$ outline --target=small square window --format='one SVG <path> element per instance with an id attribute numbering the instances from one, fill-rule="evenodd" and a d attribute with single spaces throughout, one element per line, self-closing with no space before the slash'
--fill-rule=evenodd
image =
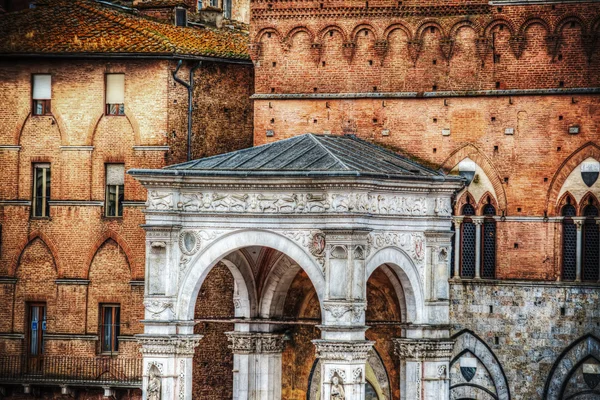
<path id="1" fill-rule="evenodd" d="M 105 111 L 106 115 L 124 115 L 124 74 L 106 74 L 106 93 L 105 97 L 106 101 L 106 109 Z"/>
<path id="2" fill-rule="evenodd" d="M 105 217 L 122 217 L 123 213 L 124 187 L 124 164 L 106 164 L 106 186 L 105 209 Z"/>
<path id="3" fill-rule="evenodd" d="M 118 352 L 119 343 L 118 342 L 118 338 L 120 334 L 120 305 L 110 304 L 100 304 L 100 326 L 101 348 L 101 353 L 113 353 Z"/>
<path id="4" fill-rule="evenodd" d="M 32 76 L 32 115 L 47 115 L 51 114 L 51 75 L 47 74 L 36 74 Z"/>

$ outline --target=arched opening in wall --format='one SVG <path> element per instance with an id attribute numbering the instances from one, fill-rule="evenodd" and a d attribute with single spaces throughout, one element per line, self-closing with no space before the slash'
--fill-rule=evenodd
<path id="1" fill-rule="evenodd" d="M 321 321 L 321 309 L 316 291 L 306 273 L 301 269 L 296 275 L 288 289 L 283 310 L 282 319 L 292 324 L 283 326 L 286 340 L 286 344 L 282 356 L 282 399 L 299 400 L 306 400 L 309 396 L 310 390 L 317 391 L 320 383 L 311 386 L 311 368 L 315 362 L 315 348 L 311 340 L 320 339 L 320 330 L 316 327 Z"/>
<path id="2" fill-rule="evenodd" d="M 483 214 L 484 218 L 483 222 L 482 233 L 483 238 L 482 243 L 482 265 L 481 278 L 494 279 L 496 275 L 496 221 L 494 217 L 496 214 L 496 210 L 491 201 L 491 199 L 488 195 L 487 202 L 483 208 Z"/>
<path id="3" fill-rule="evenodd" d="M 394 353 L 394 344 L 392 339 L 402 337 L 402 322 L 405 318 L 406 309 L 405 300 L 405 294 L 401 283 L 391 266 L 385 264 L 378 267 L 369 277 L 367 281 L 367 306 L 365 315 L 366 325 L 370 327 L 366 333 L 366 338 L 375 342 L 373 352 L 381 362 L 377 362 L 371 355 L 366 371 L 366 379 L 372 386 L 371 396 L 366 396 L 366 400 L 400 399 L 400 362 Z"/>
<path id="4" fill-rule="evenodd" d="M 600 261 L 599 258 L 600 245 L 599 238 L 599 226 L 596 219 L 599 213 L 597 204 L 590 195 L 583 210 L 583 217 L 585 217 L 583 228 L 582 275 L 582 279 L 585 281 L 597 282 L 599 278 Z"/>
<path id="5" fill-rule="evenodd" d="M 563 216 L 562 225 L 562 281 L 574 281 L 576 278 L 576 263 L 577 241 L 577 229 L 573 219 L 576 215 L 576 209 L 572 202 L 571 197 L 566 197 L 566 203 L 561 210 L 561 215 Z"/>
<path id="6" fill-rule="evenodd" d="M 460 273 L 461 278 L 475 278 L 476 260 L 476 225 L 471 217 L 475 215 L 475 208 L 469 201 L 463 206 L 461 214 L 464 218 L 461 225 L 461 238 L 460 261 L 461 268 Z"/>
<path id="7" fill-rule="evenodd" d="M 193 398 L 212 400 L 233 399 L 233 377 L 232 373 L 233 365 L 233 357 L 232 350 L 228 348 L 229 343 L 225 332 L 234 331 L 234 323 L 227 320 L 234 320 L 234 298 L 235 284 L 234 277 L 225 264 L 220 262 L 210 271 L 202 285 L 196 301 L 194 317 L 197 322 L 194 328 L 194 333 L 204 335 L 195 351 L 193 359 L 193 377 L 192 390 Z"/>

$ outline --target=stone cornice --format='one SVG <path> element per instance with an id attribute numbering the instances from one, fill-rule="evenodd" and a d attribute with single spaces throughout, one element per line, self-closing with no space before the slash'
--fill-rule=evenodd
<path id="1" fill-rule="evenodd" d="M 162 335 L 140 334 L 135 336 L 138 342 L 141 346 L 140 351 L 143 354 L 148 356 L 159 355 L 165 355 L 170 356 L 174 355 L 193 356 L 195 350 L 203 336 L 201 335 Z"/>
<path id="2" fill-rule="evenodd" d="M 226 332 L 227 337 L 231 344 L 229 347 L 233 352 L 235 354 L 249 354 L 280 353 L 283 351 L 285 344 L 282 334 L 267 333 L 259 332 Z"/>
<path id="3" fill-rule="evenodd" d="M 417 339 L 398 338 L 393 339 L 395 346 L 395 354 L 402 359 L 417 360 L 449 360 L 452 354 L 454 343 L 454 341 L 446 339 Z"/>
<path id="4" fill-rule="evenodd" d="M 369 350 L 371 349 L 375 342 L 371 341 L 342 341 L 318 339 L 312 341 L 316 348 L 316 357 L 319 358 L 332 361 L 366 362 Z"/>

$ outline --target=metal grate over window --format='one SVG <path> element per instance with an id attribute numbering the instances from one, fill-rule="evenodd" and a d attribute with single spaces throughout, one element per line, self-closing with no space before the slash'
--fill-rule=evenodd
<path id="1" fill-rule="evenodd" d="M 496 223 L 492 216 L 496 215 L 496 209 L 490 204 L 488 204 L 484 207 L 483 212 L 485 217 L 483 225 L 483 243 L 482 268 L 481 275 L 483 278 L 494 279 L 495 277 L 496 263 Z"/>
<path id="2" fill-rule="evenodd" d="M 577 239 L 577 231 L 576 226 L 571 218 L 576 215 L 576 210 L 574 206 L 567 204 L 562 208 L 562 215 L 565 217 L 562 224 L 563 230 L 562 259 L 563 281 L 574 281 L 576 278 L 576 261 Z"/>
<path id="3" fill-rule="evenodd" d="M 462 224 L 461 245 L 461 277 L 466 278 L 473 278 L 475 275 L 475 261 L 476 253 L 475 255 L 476 243 L 476 227 L 470 218 L 465 218 Z M 472 205 L 466 204 L 463 208 L 463 216 L 470 216 L 475 215 L 475 211 Z"/>
<path id="4" fill-rule="evenodd" d="M 598 281 L 599 275 L 599 227 L 594 218 L 598 216 L 598 209 L 592 205 L 585 206 L 584 213 L 583 213 L 586 218 L 583 227 L 583 247 L 582 278 L 586 281 Z"/>

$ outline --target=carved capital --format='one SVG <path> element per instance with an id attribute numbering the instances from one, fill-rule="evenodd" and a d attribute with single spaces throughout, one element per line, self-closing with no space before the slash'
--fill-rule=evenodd
<path id="1" fill-rule="evenodd" d="M 371 341 L 342 341 L 318 339 L 312 341 L 316 348 L 316 357 L 329 361 L 336 361 L 359 362 L 364 363 L 367 359 L 369 350 L 370 350 L 375 342 Z"/>
<path id="2" fill-rule="evenodd" d="M 393 339 L 395 346 L 395 353 L 399 358 L 419 361 L 426 360 L 440 360 L 447 361 L 451 358 L 454 342 L 454 341 L 447 339 L 417 339 L 398 338 Z"/>
<path id="3" fill-rule="evenodd" d="M 157 335 L 141 334 L 136 336 L 138 342 L 141 345 L 140 352 L 145 355 L 170 355 L 193 356 L 195 350 L 203 336 L 201 335 Z"/>
<path id="4" fill-rule="evenodd" d="M 279 353 L 283 351 L 285 344 L 282 334 L 255 332 L 226 332 L 226 336 L 231 343 L 229 347 L 236 354 L 256 354 Z"/>

